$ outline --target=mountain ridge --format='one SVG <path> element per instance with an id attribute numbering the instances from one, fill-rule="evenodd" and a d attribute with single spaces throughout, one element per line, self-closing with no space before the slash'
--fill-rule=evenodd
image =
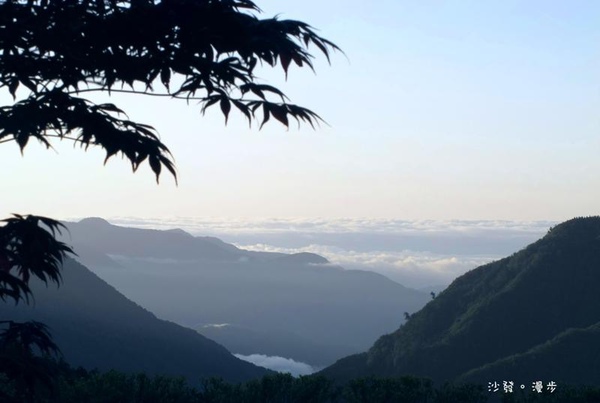
<path id="1" fill-rule="evenodd" d="M 69 365 L 92 369 L 96 368 L 103 371 L 114 369 L 126 372 L 139 372 L 186 377 L 190 383 L 197 384 L 202 377 L 220 376 L 231 381 L 242 381 L 260 377 L 269 371 L 238 359 L 228 352 L 224 347 L 192 330 L 167 321 L 158 319 L 155 315 L 128 299 L 85 267 L 71 258 L 66 258 L 62 271 L 63 282 L 59 288 L 47 287 L 40 281 L 32 281 L 31 287 L 35 298 L 35 306 L 0 304 L 0 313 L 3 317 L 19 321 L 34 320 L 46 323 Z"/>

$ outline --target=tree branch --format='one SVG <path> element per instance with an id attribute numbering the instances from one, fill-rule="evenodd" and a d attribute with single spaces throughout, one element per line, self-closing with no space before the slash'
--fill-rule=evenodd
<path id="1" fill-rule="evenodd" d="M 99 88 L 92 89 L 86 89 L 71 91 L 65 91 L 66 94 L 73 95 L 78 95 L 79 93 L 90 92 L 104 92 L 102 93 L 111 92 L 122 93 L 140 95 L 145 95 L 159 97 L 168 97 L 173 99 L 190 100 L 194 100 L 203 101 L 207 99 L 204 97 L 185 97 L 179 96 L 172 94 L 166 93 L 156 93 L 152 92 L 131 90 L 119 89 L 110 89 L 110 90 Z"/>
<path id="2" fill-rule="evenodd" d="M 71 140 L 75 142 L 85 143 L 83 140 L 66 136 L 62 135 L 64 136 L 53 134 L 46 134 L 42 135 L 45 137 L 58 138 L 62 140 L 62 139 Z M 15 137 L 7 139 L 1 140 L 0 139 L 0 144 L 7 143 L 11 141 L 16 141 Z"/>

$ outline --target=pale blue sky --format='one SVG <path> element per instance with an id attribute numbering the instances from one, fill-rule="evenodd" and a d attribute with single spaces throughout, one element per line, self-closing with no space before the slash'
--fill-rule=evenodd
<path id="1" fill-rule="evenodd" d="M 330 67 L 321 56 L 316 64 L 317 74 L 293 68 L 286 83 L 281 70 L 260 72 L 267 82 L 281 87 L 295 103 L 312 108 L 331 125 L 315 130 L 293 126 L 287 131 L 274 122 L 260 132 L 255 125 L 250 131 L 241 116 L 235 116 L 226 128 L 217 108 L 202 117 L 194 105 L 188 107 L 182 102 L 122 96 L 110 100 L 127 111 L 131 118 L 155 126 L 175 156 L 181 185 L 177 186 L 165 175 L 158 187 L 147 165 L 133 175 L 126 162 L 116 158 L 103 167 L 103 152 L 74 150 L 70 144 L 57 145 L 58 155 L 32 143 L 21 158 L 15 143 L 0 145 L 0 157 L 3 162 L 1 217 L 13 212 L 43 214 L 59 218 L 91 215 L 155 217 L 178 216 L 254 217 L 393 217 L 407 219 L 483 219 L 558 220 L 599 213 L 600 185 L 600 1 L 333 1 L 321 2 L 309 0 L 289 2 L 257 0 L 265 16 L 300 19 L 317 27 L 322 35 L 337 43 L 348 56 L 334 55 Z M 11 99 L 3 92 L 0 102 L 7 105 Z"/>

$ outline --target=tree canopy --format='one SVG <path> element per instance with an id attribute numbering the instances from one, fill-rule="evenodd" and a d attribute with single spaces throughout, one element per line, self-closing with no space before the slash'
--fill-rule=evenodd
<path id="1" fill-rule="evenodd" d="M 261 127 L 272 117 L 288 127 L 290 118 L 313 125 L 321 118 L 309 109 L 290 103 L 282 90 L 258 81 L 254 73 L 257 65 L 281 66 L 286 75 L 291 64 L 312 69 L 313 56 L 308 49 L 312 44 L 329 59 L 330 52 L 339 47 L 320 36 L 307 24 L 301 21 L 257 17 L 260 9 L 250 0 L 52 0 L 0 0 L 0 86 L 10 92 L 16 103 L 0 108 L 0 143 L 15 140 L 22 151 L 33 137 L 50 149 L 52 137 L 73 140 L 87 149 L 90 145 L 102 147 L 106 152 L 106 160 L 119 153 L 129 160 L 134 171 L 147 159 L 158 180 L 163 167 L 177 177 L 171 154 L 151 125 L 130 121 L 122 109 L 111 103 L 95 104 L 82 95 L 94 92 L 125 92 L 199 101 L 202 112 L 217 103 L 227 120 L 233 106 L 251 122 L 257 119 Z"/>

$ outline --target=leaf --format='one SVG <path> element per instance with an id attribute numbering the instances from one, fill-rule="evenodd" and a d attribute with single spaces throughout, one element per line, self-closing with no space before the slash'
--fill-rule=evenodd
<path id="1" fill-rule="evenodd" d="M 167 90 L 169 90 L 169 86 L 171 77 L 171 71 L 169 67 L 166 67 L 161 70 L 160 75 L 161 81 Z"/>
<path id="2" fill-rule="evenodd" d="M 208 98 L 208 99 L 204 104 L 203 108 L 202 109 L 202 113 L 204 114 L 207 108 L 215 104 L 220 101 L 221 98 L 218 96 L 212 96 Z"/>
<path id="3" fill-rule="evenodd" d="M 16 92 L 18 88 L 19 84 L 19 81 L 15 79 L 14 79 L 10 81 L 8 85 L 10 94 L 13 96 L 13 99 L 16 99 Z"/>
<path id="4" fill-rule="evenodd" d="M 167 170 L 171 173 L 175 180 L 175 183 L 178 184 L 177 178 L 177 174 L 173 162 L 167 158 L 163 156 L 160 156 L 160 161 Z"/>
<path id="5" fill-rule="evenodd" d="M 155 173 L 156 177 L 157 185 L 159 182 L 159 178 L 161 171 L 161 163 L 160 159 L 156 156 L 150 156 L 148 160 L 151 168 L 154 173 Z"/>
<path id="6" fill-rule="evenodd" d="M 22 132 L 15 136 L 15 139 L 20 149 L 22 154 L 23 154 L 23 151 L 27 144 L 29 139 L 29 135 L 26 133 L 22 133 Z"/>
<path id="7" fill-rule="evenodd" d="M 263 119 L 262 124 L 261 124 L 259 129 L 262 129 L 263 125 L 268 122 L 270 117 L 269 104 L 265 103 L 262 104 L 263 110 Z"/>
<path id="8" fill-rule="evenodd" d="M 229 113 L 231 109 L 231 104 L 228 98 L 223 96 L 220 100 L 220 106 L 221 110 L 225 117 L 225 124 L 227 124 Z"/>
<path id="9" fill-rule="evenodd" d="M 9 298 L 14 300 L 15 304 L 18 304 L 19 301 L 23 299 L 27 304 L 31 296 L 32 298 L 32 293 L 27 283 L 15 276 L 9 273 L 4 270 L 0 270 L 0 300 L 5 301 Z"/>
<path id="10" fill-rule="evenodd" d="M 255 94 L 264 100 L 266 100 L 266 98 L 263 92 L 257 85 L 253 84 L 251 84 L 250 86 L 249 84 L 249 89 Z"/>
<path id="11" fill-rule="evenodd" d="M 288 71 L 288 69 L 292 60 L 292 57 L 288 54 L 281 54 L 279 57 L 284 71 L 287 79 Z"/>
<path id="12" fill-rule="evenodd" d="M 307 33 L 306 33 L 302 35 L 302 37 L 304 41 L 305 47 L 308 47 L 311 40 L 311 35 Z"/>
<path id="13" fill-rule="evenodd" d="M 329 53 L 324 43 L 318 39 L 313 39 L 313 43 L 318 47 L 325 56 L 326 57 L 328 62 L 331 63 Z"/>
<path id="14" fill-rule="evenodd" d="M 274 93 L 279 96 L 284 100 L 287 98 L 284 93 L 275 87 L 269 85 L 263 84 L 259 84 L 261 85 L 255 85 L 255 89 L 262 91 L 266 91 Z"/>
<path id="15" fill-rule="evenodd" d="M 297 66 L 302 67 L 303 65 L 303 59 L 300 55 L 296 54 L 293 54 L 292 57 Z"/>
<path id="16" fill-rule="evenodd" d="M 109 103 L 105 103 L 97 106 L 97 108 L 102 110 L 105 111 L 114 112 L 120 114 L 126 115 L 124 111 L 117 107 L 116 106 L 116 105 Z"/>
<path id="17" fill-rule="evenodd" d="M 252 116 L 249 110 L 248 106 L 237 100 L 232 100 L 233 103 L 236 107 L 238 109 L 245 115 L 249 122 L 250 125 L 252 121 Z"/>
<path id="18" fill-rule="evenodd" d="M 258 60 L 257 58 L 253 56 L 249 59 L 248 66 L 249 72 L 255 71 L 254 70 L 257 64 Z"/>
<path id="19" fill-rule="evenodd" d="M 289 127 L 289 123 L 286 109 L 282 106 L 278 105 L 274 105 L 271 109 L 271 114 L 272 112 L 273 117 L 279 121 L 287 127 Z"/>
<path id="20" fill-rule="evenodd" d="M 20 79 L 21 83 L 27 87 L 27 88 L 33 92 L 35 92 L 37 91 L 37 87 L 29 78 L 25 77 Z"/>

